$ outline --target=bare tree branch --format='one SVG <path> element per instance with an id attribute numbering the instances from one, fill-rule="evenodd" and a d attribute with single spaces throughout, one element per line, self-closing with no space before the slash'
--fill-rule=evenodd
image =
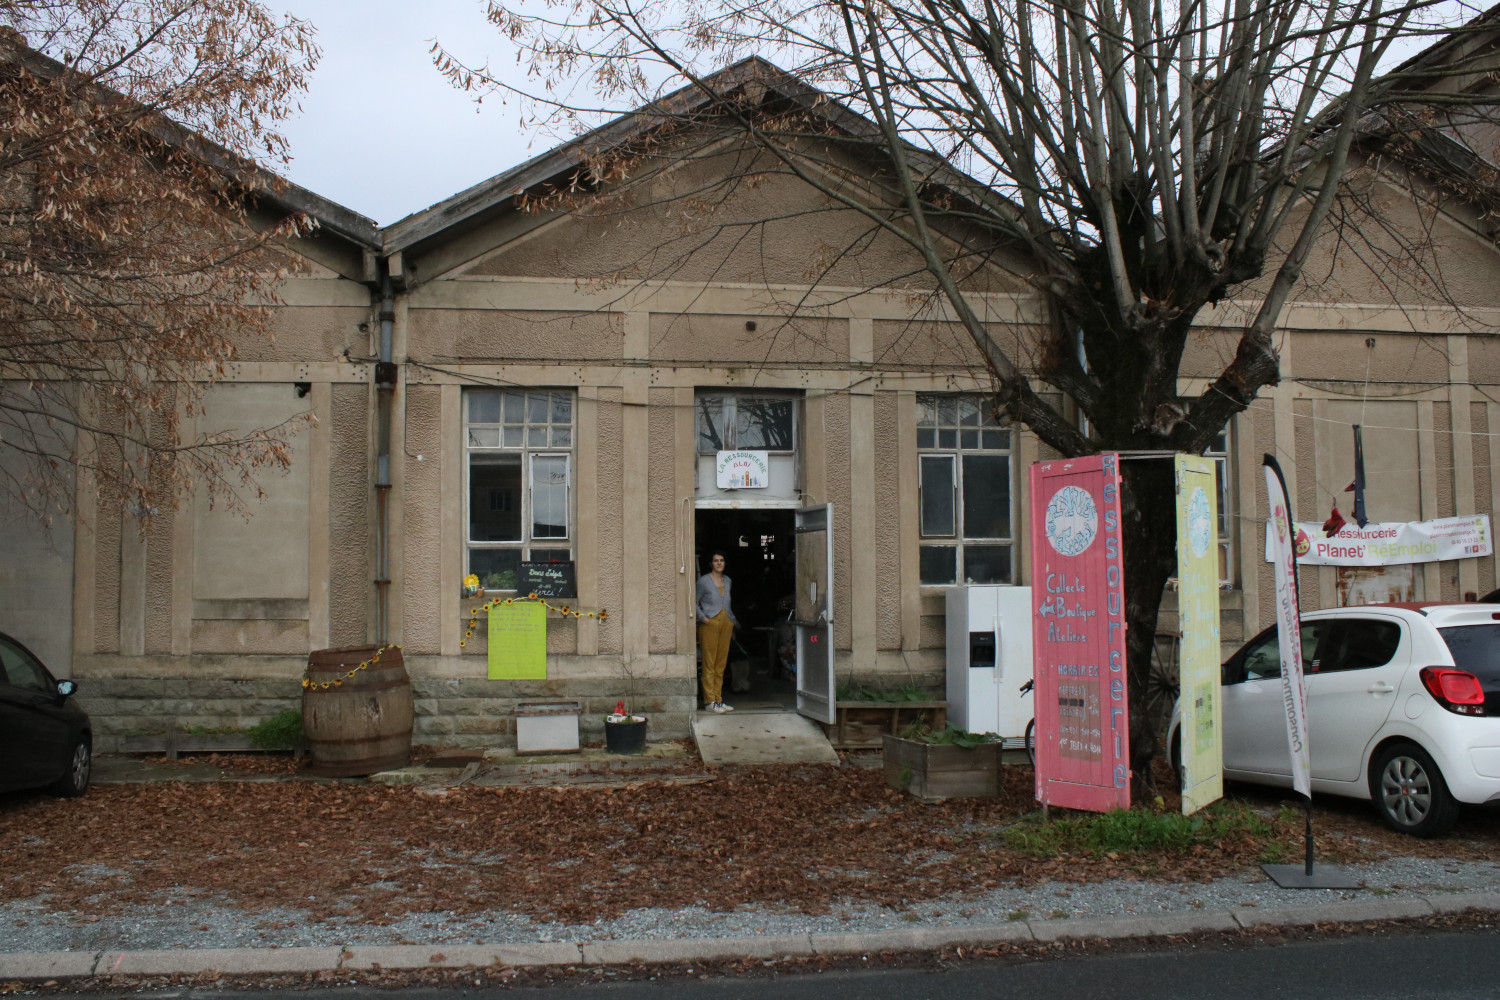
<path id="1" fill-rule="evenodd" d="M 201 409 L 201 395 L 235 356 L 237 343 L 267 336 L 278 285 L 299 263 L 281 247 L 313 226 L 298 215 L 269 226 L 251 224 L 267 175 L 256 162 L 285 160 L 285 141 L 275 127 L 292 112 L 318 54 L 308 24 L 274 17 L 255 0 L 0 0 L 0 455 L 9 489 L 35 512 L 72 513 L 79 471 L 87 471 L 98 492 L 140 510 L 175 505 L 198 483 L 232 506 L 241 491 L 254 491 L 257 470 L 286 465 L 291 424 L 232 437 L 190 437 L 182 430 Z"/>

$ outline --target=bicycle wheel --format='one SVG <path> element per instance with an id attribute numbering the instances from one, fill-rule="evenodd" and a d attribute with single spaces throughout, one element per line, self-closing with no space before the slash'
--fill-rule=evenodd
<path id="1" fill-rule="evenodd" d="M 1024 738 L 1027 754 L 1033 767 L 1035 767 L 1036 761 L 1035 720 L 1034 718 L 1028 721 L 1025 731 Z"/>
<path id="2" fill-rule="evenodd" d="M 1174 632 L 1157 632 L 1153 639 L 1150 665 L 1145 694 L 1147 715 L 1154 735 L 1158 737 L 1163 736 L 1180 691 L 1179 666 L 1179 653 L 1180 636 Z"/>

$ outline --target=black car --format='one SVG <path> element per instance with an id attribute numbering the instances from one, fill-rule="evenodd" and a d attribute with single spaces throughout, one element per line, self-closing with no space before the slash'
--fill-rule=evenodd
<path id="1" fill-rule="evenodd" d="M 34 654 L 14 638 L 0 632 L 0 792 L 44 787 L 65 797 L 81 796 L 88 789 L 91 767 L 91 726 L 88 714 L 69 699 L 77 687 L 72 680 L 57 681 Z"/>

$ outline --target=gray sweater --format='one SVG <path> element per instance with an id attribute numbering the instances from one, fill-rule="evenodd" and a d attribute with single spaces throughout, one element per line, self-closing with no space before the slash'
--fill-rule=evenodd
<path id="1" fill-rule="evenodd" d="M 715 584 L 711 573 L 706 573 L 698 579 L 696 593 L 697 617 L 698 622 L 707 622 L 718 614 L 721 610 L 725 611 L 733 624 L 739 624 L 731 608 L 731 580 L 726 574 L 723 578 L 723 590 L 722 595 Z"/>

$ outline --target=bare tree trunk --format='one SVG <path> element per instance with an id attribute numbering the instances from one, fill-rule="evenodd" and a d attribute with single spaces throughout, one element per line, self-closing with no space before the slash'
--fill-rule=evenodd
<path id="1" fill-rule="evenodd" d="M 1172 461 L 1164 457 L 1122 462 L 1122 513 L 1124 521 L 1124 572 L 1127 631 L 1127 668 L 1129 693 L 1130 763 L 1132 774 L 1132 801 L 1141 802 L 1154 798 L 1157 793 L 1150 776 L 1150 765 L 1156 754 L 1157 734 L 1152 730 L 1147 711 L 1150 665 L 1159 610 L 1166 581 L 1176 572 L 1175 480 Z"/>
<path id="2" fill-rule="evenodd" d="M 721 113 L 783 172 L 912 252 L 986 364 L 1000 410 L 1065 457 L 1135 448 L 1198 453 L 1281 372 L 1273 334 L 1286 303 L 1319 287 L 1301 276 L 1315 249 L 1347 242 L 1325 228 L 1353 160 L 1382 171 L 1383 150 L 1410 143 L 1458 151 L 1465 164 L 1483 158 L 1462 146 L 1457 111 L 1490 128 L 1495 100 L 1485 48 L 1447 38 L 1381 79 L 1373 76 L 1394 45 L 1453 31 L 1452 11 L 1420 0 L 1165 3 L 1161 0 L 1029 3 L 883 0 L 864 5 L 838 0 L 797 9 L 771 2 L 693 5 L 685 17 L 646 17 L 638 5 L 586 0 L 565 12 L 534 13 L 491 0 L 489 17 L 517 47 L 537 79 L 582 81 L 607 103 L 629 93 L 649 112 L 701 128 L 703 117 Z M 1122 464 L 1131 763 L 1138 801 L 1153 797 L 1149 773 L 1157 742 L 1147 711 L 1156 622 L 1165 583 L 1176 569 L 1172 462 L 1154 457 Z M 1184 394 L 1183 359 L 1203 310 L 1247 293 L 1260 302 L 1223 368 L 1193 398 Z M 655 190 L 643 165 L 671 160 L 653 135 L 593 158 L 577 189 Z M 1040 303 L 1015 349 L 1001 336 L 983 294 L 992 267 L 1034 290 Z M 459 87 L 519 94 L 551 122 L 572 124 L 580 110 L 559 93 L 533 97 L 437 48 L 438 67 Z M 1371 260 L 1429 260 L 1427 230 L 1390 218 L 1369 227 L 1401 249 L 1375 249 Z M 798 67 L 793 74 L 748 59 L 710 76 L 695 67 L 767 48 Z M 1495 184 L 1453 176 L 1446 193 L 1479 206 L 1477 191 Z M 661 70 L 697 88 L 664 98 L 654 90 Z M 1460 29 L 1490 40 L 1500 19 L 1487 12 Z M 1054 404 L 1054 391 L 1068 399 L 1088 424 Z M 1435 267 L 1423 291 L 1445 285 Z"/>

